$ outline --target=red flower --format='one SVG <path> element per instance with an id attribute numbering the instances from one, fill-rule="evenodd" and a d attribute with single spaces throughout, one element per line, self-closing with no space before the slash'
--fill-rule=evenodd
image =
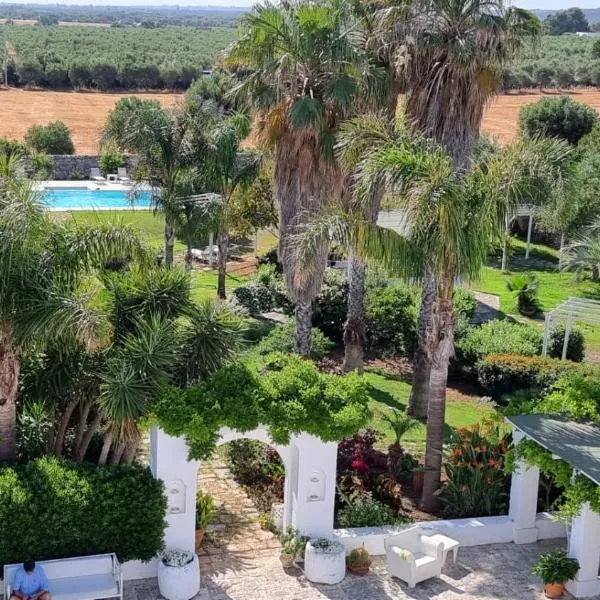
<path id="1" fill-rule="evenodd" d="M 352 469 L 364 474 L 368 472 L 369 468 L 367 464 L 362 460 L 354 460 L 351 465 Z"/>

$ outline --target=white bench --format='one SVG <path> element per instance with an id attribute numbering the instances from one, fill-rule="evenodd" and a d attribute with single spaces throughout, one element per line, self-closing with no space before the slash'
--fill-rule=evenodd
<path id="1" fill-rule="evenodd" d="M 49 591 L 53 600 L 96 600 L 112 598 L 123 598 L 123 582 L 121 566 L 115 554 L 97 555 L 35 562 L 43 567 L 49 582 Z M 3 579 L 4 585 L 4 600 L 9 600 L 15 574 L 21 564 L 4 565 Z"/>

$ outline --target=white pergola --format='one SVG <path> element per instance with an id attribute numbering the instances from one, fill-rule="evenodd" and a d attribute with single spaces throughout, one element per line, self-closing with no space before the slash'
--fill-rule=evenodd
<path id="1" fill-rule="evenodd" d="M 553 458 L 566 460 L 576 472 L 582 474 L 600 486 L 600 426 L 578 423 L 550 415 L 523 415 L 506 418 L 513 427 L 513 440 L 515 445 L 525 438 L 530 439 L 552 453 Z M 574 580 L 567 582 L 567 590 L 576 598 L 583 598 L 600 594 L 600 514 L 591 510 L 587 502 L 569 526 L 568 555 L 578 560 L 580 568 Z M 514 524 L 513 541 L 517 544 L 534 543 L 538 538 L 536 520 L 540 472 L 538 468 L 519 461 L 512 476 L 509 515 Z"/>
<path id="2" fill-rule="evenodd" d="M 562 353 L 562 360 L 566 359 L 569 338 L 575 321 L 579 321 L 589 324 L 596 325 L 600 325 L 600 301 L 583 298 L 569 297 L 568 299 L 559 304 L 545 315 L 545 320 L 542 351 L 543 356 L 547 355 L 550 330 L 553 323 L 562 320 L 566 320 L 566 325 Z"/>

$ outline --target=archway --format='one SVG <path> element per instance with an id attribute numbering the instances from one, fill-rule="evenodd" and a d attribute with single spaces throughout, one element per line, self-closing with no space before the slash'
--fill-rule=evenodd
<path id="1" fill-rule="evenodd" d="M 302 535 L 317 536 L 331 536 L 333 529 L 337 450 L 337 442 L 324 442 L 314 436 L 302 433 L 291 436 L 290 443 L 285 446 L 272 444 L 266 428 L 261 427 L 249 432 L 239 432 L 224 427 L 220 432 L 219 445 L 238 439 L 254 439 L 268 444 L 277 450 L 284 464 L 286 473 L 284 489 L 284 527 L 295 527 Z M 170 436 L 160 429 L 154 428 L 151 434 L 151 466 L 154 477 L 164 480 L 167 497 L 167 527 L 165 533 L 165 545 L 170 548 L 178 548 L 194 552 L 195 547 L 195 519 L 198 461 L 188 461 L 188 447 L 184 438 Z"/>

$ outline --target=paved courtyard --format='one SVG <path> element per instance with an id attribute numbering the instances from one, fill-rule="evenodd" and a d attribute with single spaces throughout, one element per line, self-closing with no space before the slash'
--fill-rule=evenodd
<path id="1" fill-rule="evenodd" d="M 375 558 L 372 574 L 362 577 L 347 575 L 343 582 L 334 586 L 315 585 L 305 579 L 300 569 L 283 570 L 279 562 L 277 549 L 257 550 L 216 557 L 202 556 L 201 562 L 202 590 L 195 600 L 410 600 L 542 600 L 541 583 L 530 573 L 531 567 L 541 552 L 559 548 L 561 544 L 555 540 L 526 545 L 503 544 L 465 548 L 461 548 L 456 565 L 449 560 L 441 579 L 434 579 L 421 583 L 411 590 L 402 582 L 388 575 L 383 557 Z M 127 583 L 123 600 L 160 600 L 156 579 Z"/>

